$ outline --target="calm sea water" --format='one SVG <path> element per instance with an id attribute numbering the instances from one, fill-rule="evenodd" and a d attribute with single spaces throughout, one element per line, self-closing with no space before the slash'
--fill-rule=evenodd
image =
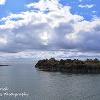
<path id="1" fill-rule="evenodd" d="M 34 67 L 35 62 L 31 63 L 31 62 L 29 63 L 10 63 L 10 66 L 6 66 L 0 67 L 0 88 L 8 87 L 7 88 L 9 89 L 5 91 L 1 90 L 0 89 L 0 93 L 8 92 L 9 93 L 20 93 L 25 92 L 30 95 L 27 96 L 15 96 L 17 97 L 11 96 L 0 96 L 0 100 L 100 100 L 100 75 L 74 75 L 76 74 L 70 75 L 66 74 L 57 72 L 49 72 L 37 71 Z"/>

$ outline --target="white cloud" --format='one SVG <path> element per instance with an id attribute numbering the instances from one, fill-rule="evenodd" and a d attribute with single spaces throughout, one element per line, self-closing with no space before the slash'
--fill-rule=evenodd
<path id="1" fill-rule="evenodd" d="M 29 61 L 33 62 L 33 60 L 36 61 L 40 59 L 43 59 L 48 58 L 48 59 L 52 57 L 56 58 L 57 59 L 65 59 L 69 58 L 74 59 L 86 59 L 87 57 L 90 58 L 99 58 L 100 60 L 100 53 L 87 52 L 83 52 L 85 53 L 76 50 L 72 51 L 74 50 L 62 50 L 48 51 L 40 51 L 42 50 L 38 51 L 33 50 L 31 51 L 24 51 L 16 53 L 6 53 L 0 52 L 0 63 L 1 61 L 5 63 L 7 63 L 5 62 L 6 60 L 8 64 L 9 63 L 11 63 L 9 62 L 14 63 L 15 61 L 15 64 L 17 60 L 18 62 L 16 63 L 20 62 L 23 63 L 21 62 L 26 63 L 28 62 L 29 64 Z"/>
<path id="2" fill-rule="evenodd" d="M 58 10 L 59 8 L 60 7 L 61 7 L 58 1 L 59 0 L 41 0 L 37 3 L 31 3 L 26 6 L 29 8 L 37 8 L 41 11 L 45 11 L 46 9 L 51 10 Z"/>
<path id="3" fill-rule="evenodd" d="M 95 14 L 98 12 L 94 10 L 93 9 L 92 13 Z"/>
<path id="4" fill-rule="evenodd" d="M 93 8 L 95 6 L 93 4 L 89 5 L 89 4 L 84 5 L 80 4 L 79 7 L 82 8 Z"/>
<path id="5" fill-rule="evenodd" d="M 60 50 L 62 49 L 67 50 L 71 49 L 72 50 L 77 50 L 81 52 L 91 51 L 99 51 L 100 49 L 99 43 L 100 39 L 99 40 L 100 34 L 100 18 L 96 18 L 91 20 L 92 21 L 86 21 L 82 16 L 74 14 L 71 13 L 71 7 L 69 6 L 64 6 L 60 4 L 57 0 L 40 0 L 39 2 L 35 3 L 28 4 L 27 7 L 30 8 L 31 6 L 31 10 L 23 12 L 21 12 L 18 14 L 10 14 L 10 15 L 6 17 L 1 19 L 0 21 L 4 21 L 5 23 L 2 25 L 0 25 L 0 32 L 3 38 L 5 35 L 7 40 L 7 45 L 2 46 L 0 47 L 0 51 L 11 52 L 22 52 L 26 50 Z M 36 11 L 33 9 L 37 9 Z"/>
<path id="6" fill-rule="evenodd" d="M 0 5 L 4 5 L 6 2 L 6 0 L 0 0 Z"/>
<path id="7" fill-rule="evenodd" d="M 7 44 L 7 39 L 3 37 L 0 37 L 0 45 L 5 44 Z"/>

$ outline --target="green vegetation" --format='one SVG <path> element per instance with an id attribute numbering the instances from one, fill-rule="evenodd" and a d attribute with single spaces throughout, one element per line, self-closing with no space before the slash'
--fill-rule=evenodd
<path id="1" fill-rule="evenodd" d="M 70 59 L 62 60 L 64 59 L 58 60 L 54 59 L 56 58 L 50 58 L 52 59 L 47 59 L 39 60 L 35 66 L 37 68 L 40 70 L 47 71 L 57 71 L 61 72 L 74 73 L 100 73 L 100 61 L 96 58 L 92 60 L 93 59 L 88 59 L 84 61 L 76 59 L 72 60 Z"/>

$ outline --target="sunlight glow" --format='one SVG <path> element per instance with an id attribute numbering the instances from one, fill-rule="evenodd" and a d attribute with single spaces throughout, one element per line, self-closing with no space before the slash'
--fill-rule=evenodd
<path id="1" fill-rule="evenodd" d="M 79 37 L 75 34 L 68 34 L 70 35 L 66 35 L 66 39 L 70 41 L 76 41 L 78 38 Z"/>
<path id="2" fill-rule="evenodd" d="M 6 1 L 7 0 L 0 0 L 0 5 L 4 5 Z"/>
<path id="3" fill-rule="evenodd" d="M 3 37 L 0 37 L 0 44 L 7 44 L 7 39 Z"/>
<path id="4" fill-rule="evenodd" d="M 44 45 L 48 45 L 49 39 L 50 37 L 48 33 L 46 32 L 40 34 L 40 38 L 42 42 Z"/>

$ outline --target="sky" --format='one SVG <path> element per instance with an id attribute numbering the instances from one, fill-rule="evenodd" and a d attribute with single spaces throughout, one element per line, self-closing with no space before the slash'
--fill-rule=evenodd
<path id="1" fill-rule="evenodd" d="M 38 58 L 42 56 L 46 58 L 47 57 L 60 57 L 58 58 L 64 57 L 62 58 L 71 57 L 77 57 L 75 56 L 82 57 L 96 57 L 100 56 L 100 44 L 99 46 L 100 39 L 100 11 L 99 2 L 100 0 L 23 0 L 17 1 L 19 0 L 0 0 L 0 56 L 1 54 L 0 59 L 5 58 L 7 58 L 6 59 L 15 57 L 16 58 L 27 58 L 38 57 Z"/>

